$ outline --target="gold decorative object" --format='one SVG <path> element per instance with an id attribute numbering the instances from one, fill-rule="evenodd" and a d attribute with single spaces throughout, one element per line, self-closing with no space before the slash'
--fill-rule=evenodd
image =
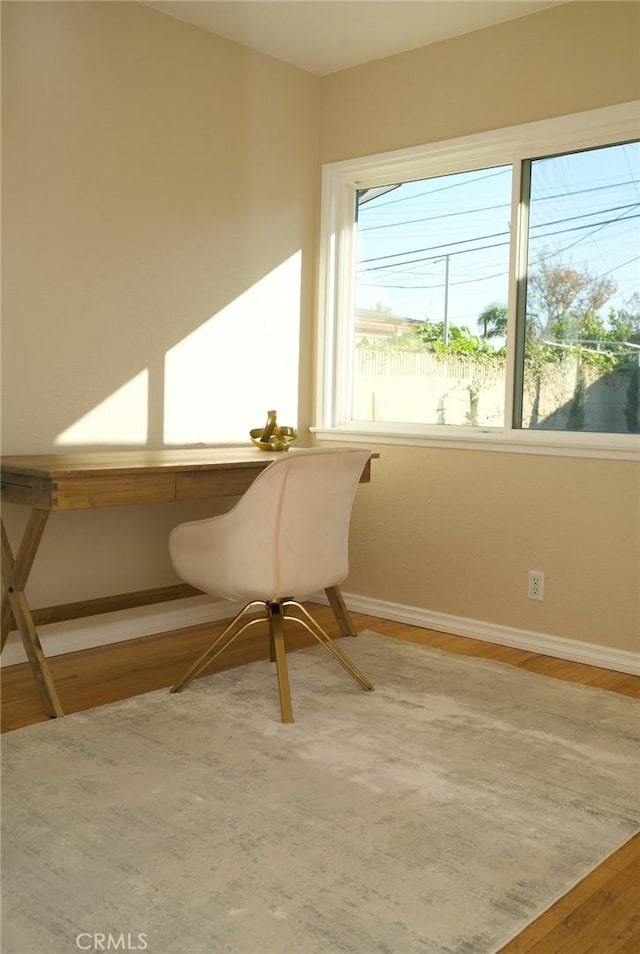
<path id="1" fill-rule="evenodd" d="M 287 451 L 290 445 L 297 437 L 297 429 L 287 426 L 279 426 L 277 423 L 277 414 L 276 410 L 269 410 L 267 413 L 267 420 L 264 427 L 252 429 L 250 435 L 253 444 L 263 451 L 272 452 L 278 452 Z"/>

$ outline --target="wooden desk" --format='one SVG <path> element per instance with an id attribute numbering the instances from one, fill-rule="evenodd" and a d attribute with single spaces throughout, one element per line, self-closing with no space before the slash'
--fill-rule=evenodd
<path id="1" fill-rule="evenodd" d="M 30 609 L 24 592 L 50 512 L 101 507 L 158 503 L 218 496 L 238 496 L 244 493 L 258 474 L 276 458 L 253 447 L 242 448 L 198 449 L 16 456 L 0 458 L 1 498 L 3 502 L 28 506 L 30 513 L 15 558 L 2 521 L 1 529 L 3 590 L 1 612 L 1 649 L 11 629 L 18 628 L 46 713 L 55 718 L 64 714 L 37 632 L 38 625 L 198 594 L 198 590 L 183 584 L 35 610 Z M 343 632 L 354 636 L 352 625 L 339 589 L 334 587 L 325 591 Z M 370 481 L 370 460 L 361 477 L 362 482 Z"/>

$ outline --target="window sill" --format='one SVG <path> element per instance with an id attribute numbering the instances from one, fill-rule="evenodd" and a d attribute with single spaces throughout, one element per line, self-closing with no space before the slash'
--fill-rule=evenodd
<path id="1" fill-rule="evenodd" d="M 542 432 L 503 432 L 495 430 L 466 430 L 464 434 L 454 433 L 436 433 L 432 430 L 413 430 L 397 425 L 363 424 L 332 427 L 311 427 L 310 431 L 318 441 L 372 442 L 382 444 L 482 451 L 589 458 L 640 461 L 640 439 L 635 435 L 623 435 L 565 434 Z"/>

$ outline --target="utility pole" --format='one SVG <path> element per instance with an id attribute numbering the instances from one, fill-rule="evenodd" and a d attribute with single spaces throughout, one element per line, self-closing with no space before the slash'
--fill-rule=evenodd
<path id="1" fill-rule="evenodd" d="M 445 262 L 445 280 L 444 303 L 443 337 L 444 345 L 448 345 L 449 333 L 448 311 L 449 289 L 449 261 L 450 257 L 448 253 L 444 258 Z"/>

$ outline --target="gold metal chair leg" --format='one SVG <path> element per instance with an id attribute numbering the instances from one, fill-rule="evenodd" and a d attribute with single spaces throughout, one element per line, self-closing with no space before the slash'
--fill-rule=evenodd
<path id="1" fill-rule="evenodd" d="M 204 669 L 239 637 L 244 632 L 251 627 L 265 622 L 264 615 L 251 619 L 240 625 L 241 619 L 251 607 L 260 606 L 265 610 L 269 628 L 270 659 L 276 663 L 282 723 L 294 723 L 284 632 L 285 619 L 297 623 L 307 630 L 312 636 L 352 677 L 364 689 L 369 691 L 375 688 L 346 653 L 330 638 L 302 605 L 293 599 L 286 599 L 265 604 L 261 601 L 253 601 L 247 604 L 225 628 L 212 644 L 193 664 L 171 690 L 172 694 L 180 692 Z M 296 608 L 304 618 L 286 612 L 286 608 Z"/>
<path id="2" fill-rule="evenodd" d="M 192 665 L 183 676 L 171 689 L 172 694 L 181 691 L 210 663 L 235 641 L 238 637 L 250 627 L 259 623 L 264 623 L 267 617 L 260 617 L 247 622 L 236 630 L 235 628 L 242 617 L 250 607 L 258 605 L 264 608 L 264 603 L 260 601 L 252 601 L 244 606 L 213 643 Z"/>
<path id="3" fill-rule="evenodd" d="M 269 626 L 269 647 L 270 655 L 269 657 L 271 662 L 276 662 L 276 655 L 273 626 Z M 291 599 L 290 597 L 286 598 L 287 599 L 282 598 L 276 602 L 282 605 L 287 601 Z M 267 613 L 270 613 L 268 608 L 269 604 L 267 604 Z"/>
<path id="4" fill-rule="evenodd" d="M 353 637 L 357 637 L 350 615 L 338 586 L 325 588 L 325 593 L 343 635 Z"/>
<path id="5" fill-rule="evenodd" d="M 282 604 L 277 602 L 268 604 L 270 632 L 275 658 L 277 670 L 282 721 L 284 723 L 294 723 L 286 655 L 286 649 L 284 639 Z"/>
<path id="6" fill-rule="evenodd" d="M 374 686 L 335 641 L 329 637 L 303 606 L 295 600 L 287 600 L 283 602 L 283 607 L 295 607 L 305 616 L 306 620 L 293 615 L 287 615 L 287 619 L 299 623 L 333 656 L 364 690 L 370 691 L 374 690 Z"/>

